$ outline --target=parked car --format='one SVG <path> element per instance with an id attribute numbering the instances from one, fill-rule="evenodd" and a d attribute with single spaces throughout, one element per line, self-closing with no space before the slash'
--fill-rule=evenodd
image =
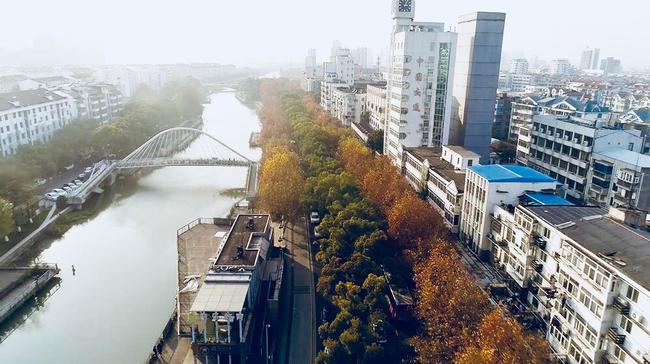
<path id="1" fill-rule="evenodd" d="M 75 181 L 74 179 L 74 184 L 78 186 L 84 185 L 83 184 L 84 182 L 78 179 L 76 179 Z"/>
<path id="2" fill-rule="evenodd" d="M 68 193 L 66 192 L 71 192 L 72 190 L 73 189 L 67 186 L 64 186 L 62 187 L 65 192 Z"/>
<path id="3" fill-rule="evenodd" d="M 315 239 L 319 239 L 323 237 L 323 236 L 319 231 L 318 226 L 314 228 L 314 237 Z"/>
<path id="4" fill-rule="evenodd" d="M 75 183 L 71 182 L 64 185 L 68 187 L 72 189 L 78 188 L 77 187 L 77 185 Z"/>
<path id="5" fill-rule="evenodd" d="M 81 181 L 85 181 L 86 177 L 86 174 L 84 173 L 82 173 L 78 175 L 78 179 L 83 180 Z"/>
<path id="6" fill-rule="evenodd" d="M 92 172 L 93 167 L 92 169 L 92 167 L 87 167 L 86 169 L 85 167 L 84 173 L 88 174 L 88 173 Z"/>
<path id="7" fill-rule="evenodd" d="M 56 201 L 59 196 L 60 195 L 54 192 L 49 192 L 44 195 L 46 199 L 52 201 Z"/>
<path id="8" fill-rule="evenodd" d="M 67 194 L 67 192 L 65 190 L 58 188 L 55 189 L 51 191 L 59 196 L 66 196 Z"/>
<path id="9" fill-rule="evenodd" d="M 320 220 L 319 213 L 315 211 L 312 211 L 310 215 L 310 222 L 313 224 L 319 224 Z"/>

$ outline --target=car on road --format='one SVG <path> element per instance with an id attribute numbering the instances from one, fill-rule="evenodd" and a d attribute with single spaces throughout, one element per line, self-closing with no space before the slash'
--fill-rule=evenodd
<path id="1" fill-rule="evenodd" d="M 317 211 L 312 211 L 310 215 L 310 222 L 313 224 L 318 224 L 320 223 L 320 219 L 319 214 Z"/>
<path id="2" fill-rule="evenodd" d="M 67 195 L 67 192 L 65 190 L 58 188 L 55 189 L 50 192 L 55 193 L 59 196 L 63 196 Z"/>

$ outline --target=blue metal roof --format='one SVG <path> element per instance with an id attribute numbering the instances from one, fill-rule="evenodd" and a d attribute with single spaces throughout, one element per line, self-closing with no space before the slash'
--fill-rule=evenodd
<path id="1" fill-rule="evenodd" d="M 529 192 L 523 195 L 529 199 L 529 204 L 540 205 L 563 205 L 570 206 L 575 205 L 570 202 L 559 196 L 547 193 L 537 192 Z"/>
<path id="2" fill-rule="evenodd" d="M 528 167 L 516 165 L 502 165 L 494 164 L 492 165 L 481 165 L 469 167 L 469 169 L 478 174 L 490 182 L 522 182 L 526 183 L 545 182 L 555 182 L 555 179 L 552 178 Z"/>

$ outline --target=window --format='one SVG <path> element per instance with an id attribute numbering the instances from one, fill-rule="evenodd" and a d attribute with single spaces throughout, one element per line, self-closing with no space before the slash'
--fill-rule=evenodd
<path id="1" fill-rule="evenodd" d="M 574 326 L 576 330 L 586 341 L 590 346 L 595 348 L 597 339 L 597 335 L 594 329 L 593 329 L 587 324 L 583 318 L 578 315 L 576 315 L 574 322 Z"/>
<path id="2" fill-rule="evenodd" d="M 591 362 L 589 359 L 575 342 L 572 339 L 569 349 L 569 356 L 570 356 L 574 359 L 576 363 L 581 364 L 590 364 Z"/>
<path id="3" fill-rule="evenodd" d="M 595 284 L 600 288 L 606 288 L 609 278 L 610 274 L 591 259 L 585 257 L 583 271 L 588 277 L 591 282 Z"/>
<path id="4" fill-rule="evenodd" d="M 621 316 L 620 323 L 620 327 L 628 333 L 631 333 L 632 329 L 634 324 L 633 323 L 629 318 L 625 316 Z"/>
<path id="5" fill-rule="evenodd" d="M 589 292 L 583 287 L 580 292 L 579 300 L 593 313 L 598 317 L 600 317 L 602 313 L 603 309 L 603 304 Z"/>
<path id="6" fill-rule="evenodd" d="M 473 160 L 468 160 L 467 166 L 468 164 L 468 166 L 472 166 L 473 162 Z"/>
<path id="7" fill-rule="evenodd" d="M 621 363 L 625 362 L 626 358 L 626 353 L 617 345 L 615 345 L 614 350 L 614 355 Z"/>
<path id="8" fill-rule="evenodd" d="M 626 293 L 626 297 L 632 301 L 636 303 L 638 302 L 638 298 L 639 294 L 638 290 L 628 285 Z"/>
<path id="9" fill-rule="evenodd" d="M 576 296 L 578 291 L 578 286 L 579 288 L 577 281 L 570 277 L 566 272 L 562 271 L 560 271 L 560 283 L 563 288 L 572 296 Z"/>

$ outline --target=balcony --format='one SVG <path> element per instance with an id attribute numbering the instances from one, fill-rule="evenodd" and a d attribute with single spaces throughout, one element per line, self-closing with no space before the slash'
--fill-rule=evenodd
<path id="1" fill-rule="evenodd" d="M 616 328 L 614 327 L 613 327 L 608 330 L 607 337 L 613 341 L 615 343 L 619 345 L 623 345 L 625 341 L 625 335 L 623 334 L 619 334 Z"/>
<path id="2" fill-rule="evenodd" d="M 540 248 L 540 249 L 544 250 L 546 247 L 547 242 L 545 238 L 537 234 L 534 234 L 532 240 L 533 244 Z"/>
<path id="3" fill-rule="evenodd" d="M 541 273 L 543 269 L 544 265 L 543 262 L 542 262 L 538 260 L 534 260 L 531 264 L 533 268 L 537 273 Z"/>
<path id="4" fill-rule="evenodd" d="M 618 296 L 614 298 L 613 305 L 622 315 L 629 315 L 630 311 L 630 304 L 626 300 Z"/>

